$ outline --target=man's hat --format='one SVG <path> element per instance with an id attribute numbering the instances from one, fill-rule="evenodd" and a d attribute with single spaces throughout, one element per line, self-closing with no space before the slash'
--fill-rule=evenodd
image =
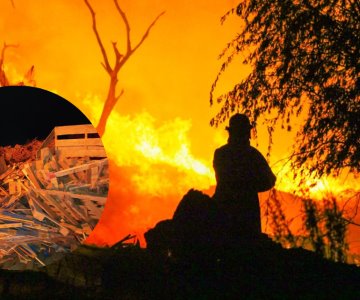
<path id="1" fill-rule="evenodd" d="M 225 129 L 229 131 L 240 131 L 245 132 L 251 129 L 252 127 L 250 123 L 249 118 L 244 114 L 237 113 L 230 118 L 229 123 L 229 127 L 228 125 Z"/>

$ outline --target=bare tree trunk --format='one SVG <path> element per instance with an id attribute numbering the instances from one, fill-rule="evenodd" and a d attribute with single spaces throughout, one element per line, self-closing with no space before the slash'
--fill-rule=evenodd
<path id="1" fill-rule="evenodd" d="M 101 116 L 98 124 L 96 128 L 100 136 L 104 136 L 103 135 L 105 131 L 107 121 L 110 114 L 118 100 L 121 96 L 123 94 L 124 90 L 122 90 L 120 94 L 116 97 L 116 87 L 118 80 L 116 77 L 111 77 L 108 93 L 106 100 L 104 104 Z"/>

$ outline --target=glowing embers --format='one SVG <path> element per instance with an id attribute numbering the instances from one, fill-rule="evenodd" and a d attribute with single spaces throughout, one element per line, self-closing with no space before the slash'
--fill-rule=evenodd
<path id="1" fill-rule="evenodd" d="M 54 148 L 44 147 L 38 150 L 38 158 L 6 165 L 6 159 L 2 160 L 2 171 L 0 178 L 0 267 L 10 269 L 31 269 L 48 264 L 75 248 L 86 239 L 95 226 L 101 215 L 107 197 L 109 181 L 107 158 L 99 156 L 101 146 L 97 146 L 97 156 L 95 160 L 89 156 L 81 155 L 88 145 L 83 144 L 76 147 L 77 154 L 69 155 L 69 151 L 64 151 Z M 11 153 L 12 147 L 5 147 L 5 158 L 6 152 Z M 72 126 L 66 126 L 68 131 Z"/>

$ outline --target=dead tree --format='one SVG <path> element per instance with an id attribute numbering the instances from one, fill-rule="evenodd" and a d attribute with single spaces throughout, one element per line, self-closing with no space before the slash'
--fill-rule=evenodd
<path id="1" fill-rule="evenodd" d="M 1 51 L 0 60 L 0 87 L 14 85 L 20 86 L 25 85 L 35 86 L 36 84 L 34 78 L 34 66 L 31 67 L 25 74 L 22 80 L 17 82 L 11 82 L 6 74 L 4 66 L 5 62 L 5 53 L 7 49 L 13 47 L 17 47 L 17 45 L 9 44 L 4 43 L 3 47 Z"/>
<path id="2" fill-rule="evenodd" d="M 1 51 L 0 62 L 0 86 L 6 86 L 10 85 L 10 83 L 6 75 L 4 68 L 5 55 L 6 49 L 8 49 L 10 47 L 16 47 L 16 45 L 11 45 L 4 43 L 3 47 Z"/>
<path id="3" fill-rule="evenodd" d="M 88 0 L 84 0 L 91 14 L 92 20 L 92 27 L 103 57 L 102 65 L 109 76 L 110 80 L 107 97 L 105 101 L 99 122 L 97 126 L 97 130 L 100 136 L 103 136 L 106 126 L 107 120 L 116 103 L 123 93 L 123 89 L 118 95 L 116 91 L 118 80 L 118 73 L 129 58 L 141 45 L 147 37 L 151 29 L 157 21 L 165 12 L 160 13 L 149 26 L 138 43 L 133 47 L 131 43 L 130 29 L 130 25 L 126 15 L 120 6 L 117 0 L 113 0 L 122 21 L 124 23 L 126 31 L 126 49 L 124 54 L 120 53 L 116 42 L 111 42 L 115 57 L 115 61 L 112 67 L 110 64 L 107 53 L 106 51 L 97 28 L 95 12 Z"/>

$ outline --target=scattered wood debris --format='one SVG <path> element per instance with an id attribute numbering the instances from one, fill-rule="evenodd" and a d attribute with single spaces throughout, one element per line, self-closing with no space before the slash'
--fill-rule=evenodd
<path id="1" fill-rule="evenodd" d="M 55 127 L 49 136 L 38 149 L 36 158 L 32 155 L 23 155 L 24 160 L 15 160 L 4 153 L 0 154 L 0 267 L 7 269 L 34 269 L 43 266 L 56 260 L 82 243 L 92 231 L 100 217 L 107 197 L 109 183 L 108 162 L 105 151 L 93 125 L 83 125 Z M 63 136 L 65 131 L 67 136 L 58 143 L 58 132 Z"/>

